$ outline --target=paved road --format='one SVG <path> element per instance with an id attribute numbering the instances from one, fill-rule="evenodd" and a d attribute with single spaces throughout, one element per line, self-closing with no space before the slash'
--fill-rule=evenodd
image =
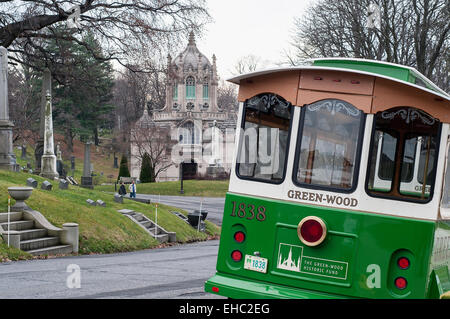
<path id="1" fill-rule="evenodd" d="M 222 223 L 223 212 L 225 200 L 225 198 L 199 197 L 175 196 L 166 196 L 139 194 L 137 194 L 137 197 L 142 198 L 149 199 L 153 202 L 160 202 L 163 204 L 181 208 L 189 212 L 200 209 L 200 203 L 203 199 L 202 205 L 202 209 L 208 210 L 208 215 L 206 219 L 220 226 Z"/>
<path id="2" fill-rule="evenodd" d="M 155 298 L 183 299 L 194 298 L 205 299 L 222 297 L 203 292 L 204 282 L 215 273 L 216 262 L 219 240 L 210 241 L 128 253 L 101 255 L 87 255 L 41 260 L 20 261 L 0 264 L 0 299 L 13 298 L 23 299 L 80 298 L 129 298 L 133 299 L 148 298 Z M 80 270 L 80 288 L 68 288 L 67 283 L 68 278 L 72 278 L 75 273 L 67 272 L 68 265 L 78 265 Z M 69 280 L 69 285 L 76 285 L 76 280 Z"/>

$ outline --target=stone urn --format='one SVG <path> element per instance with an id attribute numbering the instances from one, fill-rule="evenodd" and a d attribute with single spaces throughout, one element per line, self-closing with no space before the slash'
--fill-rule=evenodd
<path id="1" fill-rule="evenodd" d="M 14 206 L 11 208 L 17 211 L 21 211 L 30 208 L 25 204 L 25 200 L 26 200 L 31 196 L 33 189 L 33 187 L 8 187 L 8 192 L 10 195 L 16 202 Z"/>

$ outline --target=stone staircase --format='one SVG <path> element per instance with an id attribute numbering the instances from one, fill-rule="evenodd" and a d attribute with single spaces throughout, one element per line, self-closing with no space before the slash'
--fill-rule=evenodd
<path id="1" fill-rule="evenodd" d="M 129 209 L 122 209 L 118 211 L 118 212 L 125 216 L 129 218 L 148 232 L 150 235 L 161 243 L 168 242 L 176 242 L 176 232 L 169 232 L 160 226 L 155 224 L 153 221 L 143 214 Z"/>
<path id="2" fill-rule="evenodd" d="M 67 254 L 73 251 L 72 245 L 62 244 L 59 237 L 50 235 L 47 229 L 40 228 L 36 227 L 34 220 L 28 220 L 24 219 L 24 212 L 10 212 L 10 222 L 9 231 L 16 231 L 20 236 L 20 249 L 33 255 L 44 255 Z M 4 232 L 8 231 L 8 213 L 0 213 L 0 226 Z M 6 243 L 6 236 L 3 236 L 4 239 Z"/>

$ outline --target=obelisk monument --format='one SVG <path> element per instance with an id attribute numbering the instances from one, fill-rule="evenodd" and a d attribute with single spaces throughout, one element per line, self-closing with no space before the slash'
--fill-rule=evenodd
<path id="1" fill-rule="evenodd" d="M 0 45 L 0 169 L 16 171 L 18 167 L 16 163 L 16 157 L 13 151 L 13 145 L 12 140 L 13 134 L 12 129 L 14 125 L 9 119 L 8 89 L 8 50 Z"/>
<path id="2" fill-rule="evenodd" d="M 56 157 L 54 153 L 54 141 L 53 130 L 52 111 L 52 107 L 51 96 L 50 91 L 47 91 L 46 98 L 45 116 L 44 127 L 44 150 L 43 154 L 41 158 L 41 170 L 40 175 L 47 178 L 52 179 L 59 177 L 59 175 L 56 169 Z"/>
<path id="3" fill-rule="evenodd" d="M 43 154 L 44 146 L 45 117 L 45 110 L 47 101 L 46 96 L 47 92 L 52 92 L 51 81 L 51 75 L 50 71 L 47 67 L 43 73 L 42 85 L 41 92 L 40 118 L 39 138 L 38 138 L 35 149 L 35 158 L 36 162 L 35 173 L 40 175 L 41 167 L 41 158 Z"/>
<path id="4" fill-rule="evenodd" d="M 81 178 L 81 186 L 87 188 L 93 188 L 93 181 L 91 173 L 90 152 L 90 148 L 91 144 L 89 141 L 85 143 L 84 162 L 83 170 L 83 174 Z"/>

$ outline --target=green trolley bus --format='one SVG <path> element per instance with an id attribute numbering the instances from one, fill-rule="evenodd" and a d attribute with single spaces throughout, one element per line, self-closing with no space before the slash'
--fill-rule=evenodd
<path id="1" fill-rule="evenodd" d="M 413 68 L 384 62 L 359 59 L 326 58 L 310 60 L 298 67 L 273 69 L 238 76 L 229 81 L 239 85 L 240 106 L 234 156 L 229 188 L 226 197 L 216 272 L 205 284 L 205 291 L 231 298 L 440 298 L 450 291 L 449 267 L 450 245 L 450 96 Z"/>

